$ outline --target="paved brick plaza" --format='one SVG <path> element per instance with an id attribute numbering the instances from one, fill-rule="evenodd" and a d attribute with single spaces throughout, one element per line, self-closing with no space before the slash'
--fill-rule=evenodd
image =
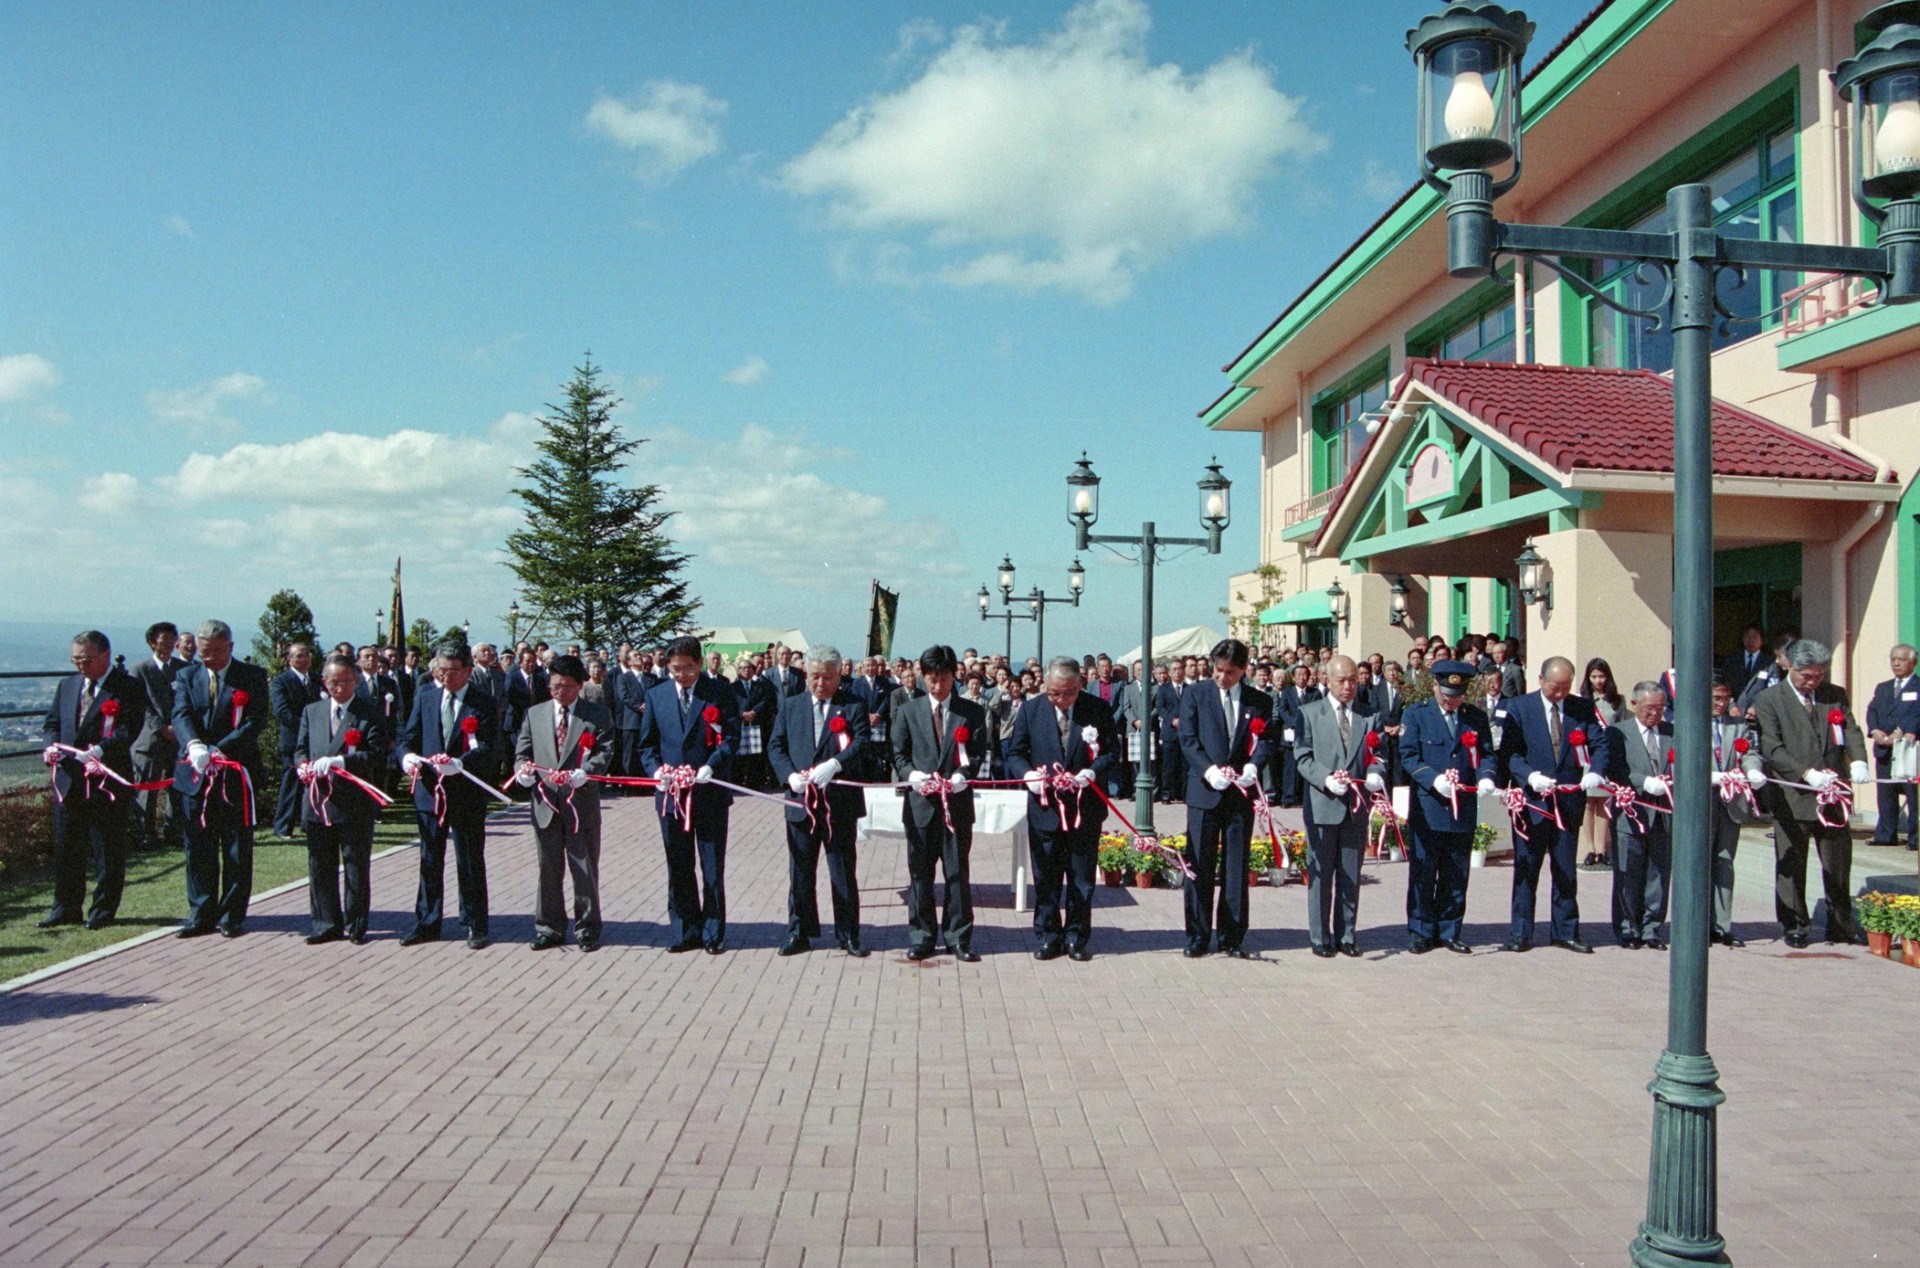
<path id="1" fill-rule="evenodd" d="M 1654 952 L 1404 955 L 1404 868 L 1370 865 L 1361 903 L 1365 959 L 1320 961 L 1306 953 L 1302 888 L 1255 891 L 1254 962 L 1181 959 L 1178 892 L 1101 890 L 1092 963 L 1034 962 L 1025 915 L 1010 911 L 1005 837 L 978 843 L 982 964 L 904 961 L 903 854 L 897 842 L 870 846 L 861 865 L 872 958 L 773 955 L 784 922 L 785 864 L 774 810 L 756 802 L 736 812 L 730 953 L 667 956 L 657 832 L 641 802 L 610 809 L 604 858 L 608 945 L 596 955 L 530 952 L 531 848 L 523 811 L 497 821 L 490 849 L 497 945 L 476 955 L 456 941 L 401 951 L 416 862 L 409 850 L 375 864 L 375 942 L 306 948 L 304 891 L 261 902 L 242 940 L 154 941 L 0 998 L 0 1263 L 308 1265 L 1054 1264 L 1521 1265 L 1621 1264 L 1642 1209 L 1651 1106 L 1644 1089 L 1663 1033 L 1667 957 Z M 1905 1170 L 1920 1110 L 1908 1062 L 1920 1040 L 1920 973 L 1857 953 L 1788 955 L 1771 925 L 1770 858 L 1751 834 L 1742 858 L 1743 952 L 1714 951 L 1713 1047 L 1730 1100 L 1721 1117 L 1721 1224 L 1741 1265 L 1920 1263 L 1920 1208 Z M 1475 873 L 1469 936 L 1478 945 L 1504 938 L 1509 872 Z M 1863 848 L 1855 877 L 1912 872 L 1911 854 Z M 1586 874 L 1589 937 L 1600 934 L 1606 879 Z"/>

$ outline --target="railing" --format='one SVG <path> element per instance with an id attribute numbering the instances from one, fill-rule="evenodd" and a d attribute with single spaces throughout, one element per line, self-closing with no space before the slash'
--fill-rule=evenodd
<path id="1" fill-rule="evenodd" d="M 1871 301 L 1872 284 L 1868 278 L 1843 278 L 1827 273 L 1813 276 L 1807 283 L 1783 293 L 1780 301 L 1783 335 L 1790 338 L 1857 312 Z"/>
<path id="2" fill-rule="evenodd" d="M 28 782 L 29 774 L 15 767 L 10 769 L 0 767 L 0 784 L 14 786 L 0 787 L 0 797 L 41 787 L 40 783 Z M 22 671 L 0 672 L 0 680 L 61 679 L 72 670 L 51 670 L 47 671 Z M 44 746 L 34 746 L 26 748 L 0 751 L 0 763 L 40 757 Z M 46 710 L 42 707 L 34 709 L 0 711 L 0 721 L 44 717 Z"/>
<path id="3" fill-rule="evenodd" d="M 1321 514 L 1332 504 L 1339 492 L 1339 486 L 1335 486 L 1287 508 L 1284 514 L 1283 525 L 1288 528 L 1311 519 Z"/>

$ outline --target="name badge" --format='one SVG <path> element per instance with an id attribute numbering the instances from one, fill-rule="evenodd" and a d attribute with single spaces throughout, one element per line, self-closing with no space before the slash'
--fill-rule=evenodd
<path id="1" fill-rule="evenodd" d="M 1902 693 L 1901 698 L 1902 702 L 1913 702 L 1920 701 L 1920 690 L 1910 690 Z"/>

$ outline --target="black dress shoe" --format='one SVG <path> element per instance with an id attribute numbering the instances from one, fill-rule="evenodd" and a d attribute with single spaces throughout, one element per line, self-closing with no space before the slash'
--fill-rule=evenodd
<path id="1" fill-rule="evenodd" d="M 1530 939 L 1510 937 L 1504 945 L 1505 949 L 1510 952 L 1523 953 L 1531 951 L 1533 944 Z"/>
<path id="2" fill-rule="evenodd" d="M 466 940 L 466 944 L 469 949 L 475 951 L 486 949 L 491 943 L 490 937 L 485 934 L 469 934 Z"/>
<path id="3" fill-rule="evenodd" d="M 870 954 L 858 938 L 854 937 L 845 940 L 842 945 L 847 955 L 852 958 L 865 958 Z"/>
<path id="4" fill-rule="evenodd" d="M 353 945 L 360 946 L 366 945 L 368 941 L 368 935 L 363 931 L 356 931 L 349 935 L 349 940 Z"/>
<path id="5" fill-rule="evenodd" d="M 88 916 L 84 927 L 90 931 L 96 931 L 113 924 L 113 917 L 102 915 Z"/>
<path id="6" fill-rule="evenodd" d="M 218 931 L 222 937 L 230 939 L 240 937 L 244 932 L 244 928 L 238 925 L 228 926 L 224 925 L 219 927 Z"/>
<path id="7" fill-rule="evenodd" d="M 1436 944 L 1433 940 L 1413 935 L 1409 940 L 1408 949 L 1409 953 L 1417 955 L 1425 954 L 1433 949 Z"/>
<path id="8" fill-rule="evenodd" d="M 1343 943 L 1338 946 L 1338 951 L 1341 955 L 1352 958 L 1357 958 L 1361 956 L 1361 952 L 1357 945 L 1352 943 Z"/>
<path id="9" fill-rule="evenodd" d="M 704 943 L 704 949 L 707 954 L 717 956 L 723 953 L 725 949 L 724 939 L 715 939 Z"/>
<path id="10" fill-rule="evenodd" d="M 1458 954 L 1471 954 L 1471 947 L 1460 939 L 1456 938 L 1445 940 L 1442 945 L 1449 951 Z"/>
<path id="11" fill-rule="evenodd" d="M 426 930 L 416 927 L 401 939 L 399 945 L 403 947 L 409 947 L 439 940 L 441 935 L 437 930 Z"/>
<path id="12" fill-rule="evenodd" d="M 931 945 L 917 946 L 909 948 L 906 954 L 906 958 L 911 961 L 924 961 L 933 957 L 935 951 Z"/>
<path id="13" fill-rule="evenodd" d="M 36 928 L 43 929 L 48 929 L 70 924 L 77 925 L 81 923 L 81 919 L 76 916 L 50 916 L 37 922 Z"/>
<path id="14" fill-rule="evenodd" d="M 1733 933 L 1729 932 L 1718 936 L 1716 940 L 1726 947 L 1736 949 L 1745 947 L 1745 941 Z"/>
<path id="15" fill-rule="evenodd" d="M 564 937 L 558 933 L 550 932 L 537 933 L 532 940 L 530 946 L 533 951 L 541 951 L 558 948 L 564 945 Z"/>
<path id="16" fill-rule="evenodd" d="M 602 934 L 598 928 L 590 930 L 582 931 L 576 930 L 577 943 L 582 953 L 589 953 L 595 951 L 600 947 Z"/>
<path id="17" fill-rule="evenodd" d="M 1631 950 L 1643 949 L 1645 942 L 1637 936 L 1624 936 L 1617 939 L 1618 944 L 1621 948 Z"/>
<path id="18" fill-rule="evenodd" d="M 704 942 L 699 936 L 693 936 L 672 944 L 665 949 L 671 954 L 685 953 L 702 949 Z"/>
<path id="19" fill-rule="evenodd" d="M 1656 936 L 1650 936 L 1645 938 L 1643 944 L 1646 948 L 1658 951 L 1664 951 L 1668 949 L 1668 943 L 1664 940 Z"/>
<path id="20" fill-rule="evenodd" d="M 343 940 L 344 934 L 338 930 L 329 930 L 310 934 L 304 940 L 306 945 L 318 945 Z"/>
<path id="21" fill-rule="evenodd" d="M 809 951 L 811 946 L 810 940 L 806 937 L 801 935 L 794 935 L 787 938 L 780 946 L 777 952 L 779 956 L 791 956 Z"/>
<path id="22" fill-rule="evenodd" d="M 1209 954 L 1208 948 L 1204 942 L 1188 942 L 1183 953 L 1186 958 L 1202 958 Z"/>
<path id="23" fill-rule="evenodd" d="M 1856 931 L 1850 934 L 1837 934 L 1830 933 L 1825 937 L 1825 942 L 1830 945 L 1866 945 L 1865 933 Z"/>
<path id="24" fill-rule="evenodd" d="M 210 925 L 188 924 L 178 930 L 175 936 L 182 939 L 194 938 L 211 935 L 215 932 L 214 926 Z"/>
<path id="25" fill-rule="evenodd" d="M 1070 960 L 1077 963 L 1083 963 L 1091 960 L 1093 954 L 1085 945 L 1075 945 L 1068 948 L 1067 955 Z"/>
<path id="26" fill-rule="evenodd" d="M 1785 933 L 1784 941 L 1791 949 L 1806 949 L 1809 943 L 1809 938 L 1807 932 L 1803 930 L 1796 930 Z"/>
<path id="27" fill-rule="evenodd" d="M 1057 940 L 1049 940 L 1040 945 L 1033 954 L 1037 960 L 1048 961 L 1059 957 L 1066 952 L 1063 943 Z"/>
<path id="28" fill-rule="evenodd" d="M 1252 958 L 1250 953 L 1238 944 L 1224 947 L 1221 953 L 1231 958 L 1246 960 Z"/>
<path id="29" fill-rule="evenodd" d="M 1574 939 L 1556 939 L 1552 941 L 1551 945 L 1557 948 L 1580 954 L 1592 954 L 1592 947 L 1576 938 Z"/>
<path id="30" fill-rule="evenodd" d="M 1333 958 L 1336 953 L 1334 949 L 1330 947 L 1321 945 L 1316 945 L 1311 948 L 1313 956 L 1321 958 Z"/>
<path id="31" fill-rule="evenodd" d="M 969 946 L 955 948 L 954 953 L 957 960 L 964 963 L 979 963 L 981 959 L 980 955 L 972 950 Z"/>

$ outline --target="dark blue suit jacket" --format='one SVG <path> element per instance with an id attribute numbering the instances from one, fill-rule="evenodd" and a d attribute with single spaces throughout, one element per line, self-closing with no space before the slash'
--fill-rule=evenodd
<path id="1" fill-rule="evenodd" d="M 783 788 L 791 776 L 835 757 L 842 763 L 840 778 L 864 781 L 872 778 L 868 755 L 871 733 L 866 716 L 870 711 L 865 703 L 843 683 L 829 703 L 828 724 L 834 716 L 845 718 L 847 745 L 842 749 L 831 730 L 823 729 L 816 744 L 813 723 L 813 696 L 809 691 L 785 698 L 767 746 L 770 763 Z M 850 822 L 865 815 L 864 789 L 830 786 L 827 791 L 829 809 L 836 820 Z M 786 815 L 790 822 L 803 822 L 808 817 L 803 801 L 788 788 Z"/>
<path id="2" fill-rule="evenodd" d="M 197 740 L 246 765 L 258 795 L 260 772 L 259 735 L 269 715 L 269 680 L 265 669 L 234 658 L 223 671 L 218 701 L 209 701 L 209 669 L 198 660 L 185 666 L 175 678 L 173 723 L 181 751 L 175 769 L 175 789 L 190 797 L 198 794 L 204 778 L 188 762 L 189 746 Z M 233 708 L 235 694 L 245 691 L 247 698 L 238 727 L 234 725 Z"/>
<path id="3" fill-rule="evenodd" d="M 279 725 L 278 747 L 283 757 L 292 753 L 296 745 L 302 715 L 306 707 L 324 696 L 324 691 L 319 676 L 311 672 L 304 676 L 289 668 L 272 677 L 269 689 L 269 701 L 272 714 Z"/>
<path id="4" fill-rule="evenodd" d="M 1899 731 L 1912 735 L 1920 735 L 1920 673 L 1907 678 L 1903 691 L 1895 691 L 1895 680 L 1889 679 L 1876 686 L 1865 715 L 1865 730 Z M 1883 760 L 1890 759 L 1892 748 L 1875 748 L 1875 755 Z"/>
<path id="5" fill-rule="evenodd" d="M 1251 722 L 1256 717 L 1267 719 L 1272 711 L 1272 698 L 1243 679 L 1236 731 L 1228 737 L 1219 688 L 1209 683 L 1206 689 L 1187 691 L 1181 703 L 1179 739 L 1188 767 L 1185 804 L 1202 810 L 1213 809 L 1228 795 L 1246 800 L 1240 792 L 1222 793 L 1206 783 L 1204 776 L 1209 766 L 1224 766 L 1236 775 L 1248 761 L 1261 771 L 1269 758 L 1268 738 L 1264 733 L 1257 739 L 1252 735 Z"/>
<path id="6" fill-rule="evenodd" d="M 1044 694 L 1026 701 L 1016 719 L 1007 746 L 1009 776 L 1020 779 L 1033 770 L 1050 771 L 1056 763 L 1069 772 L 1091 770 L 1095 784 L 1079 792 L 1079 832 L 1094 833 L 1106 821 L 1106 805 L 1095 789 L 1108 778 L 1114 765 L 1124 757 L 1124 745 L 1114 726 L 1111 712 L 1097 697 L 1083 690 L 1077 697 L 1071 715 L 1071 727 L 1064 750 L 1057 729 L 1058 710 Z M 1030 793 L 1028 808 L 1029 828 L 1052 832 L 1061 830 L 1055 795 L 1050 790 L 1046 805 Z M 1082 737 L 1089 725 L 1100 735 L 1096 758 Z"/>
<path id="7" fill-rule="evenodd" d="M 691 687 L 692 703 L 682 725 L 676 685 L 670 680 L 658 683 L 646 694 L 637 743 L 643 774 L 653 778 L 663 766 L 711 767 L 716 779 L 729 779 L 730 761 L 739 743 L 739 722 L 730 685 L 702 676 Z M 731 792 L 705 784 L 695 789 L 693 803 L 696 826 L 708 815 L 725 813 L 732 800 Z M 721 737 L 715 743 L 704 715 L 708 706 L 717 709 Z M 656 810 L 663 818 L 673 814 L 672 804 L 656 792 Z"/>
<path id="8" fill-rule="evenodd" d="M 463 767 L 481 781 L 497 781 L 499 762 L 502 756 L 496 703 L 475 680 L 470 680 L 455 719 L 455 735 L 443 735 L 441 714 L 444 689 L 430 679 L 415 691 L 413 706 L 398 741 L 398 749 L 427 759 L 443 753 L 460 758 Z M 446 781 L 449 808 L 484 811 L 488 796 L 463 777 L 456 776 Z M 413 791 L 416 809 L 432 813 L 434 778 L 424 777 L 418 780 Z M 464 729 L 469 717 L 477 722 L 469 742 Z"/>
<path id="9" fill-rule="evenodd" d="M 1575 746 L 1565 738 L 1576 730 L 1584 731 L 1589 759 L 1588 769 L 1604 775 L 1609 768 L 1609 729 L 1601 724 L 1590 701 L 1572 693 L 1562 702 L 1563 740 L 1561 757 L 1555 761 L 1547 725 L 1544 699 L 1537 691 L 1506 700 L 1503 707 L 1507 718 L 1501 730 L 1501 752 L 1506 756 L 1512 780 L 1523 788 L 1530 774 L 1539 772 L 1553 779 L 1556 785 L 1576 785 L 1586 771 L 1582 769 Z M 1558 793 L 1561 819 L 1571 831 L 1578 828 L 1583 818 L 1588 798 L 1581 793 Z M 1534 823 L 1547 821 L 1547 816 L 1532 808 L 1529 812 Z M 1530 800 L 1535 806 L 1545 804 L 1528 789 Z"/>
<path id="10" fill-rule="evenodd" d="M 1410 820 L 1416 828 L 1425 826 L 1442 833 L 1472 832 L 1478 821 L 1476 785 L 1479 779 L 1493 777 L 1495 765 L 1487 714 L 1474 704 L 1463 704 L 1459 711 L 1459 735 L 1472 731 L 1477 735 L 1477 758 L 1470 758 L 1467 746 L 1450 730 L 1439 706 L 1431 701 L 1409 706 L 1403 714 L 1399 750 L 1402 769 L 1409 784 Z M 1432 790 L 1433 779 L 1444 770 L 1453 770 L 1460 780 L 1457 815 L 1447 799 Z"/>
<path id="11" fill-rule="evenodd" d="M 623 669 L 611 679 L 615 685 L 614 698 L 608 702 L 614 717 L 616 729 L 637 731 L 641 728 L 647 694 L 662 681 L 650 672 L 641 672 L 636 676 L 633 672 Z"/>

